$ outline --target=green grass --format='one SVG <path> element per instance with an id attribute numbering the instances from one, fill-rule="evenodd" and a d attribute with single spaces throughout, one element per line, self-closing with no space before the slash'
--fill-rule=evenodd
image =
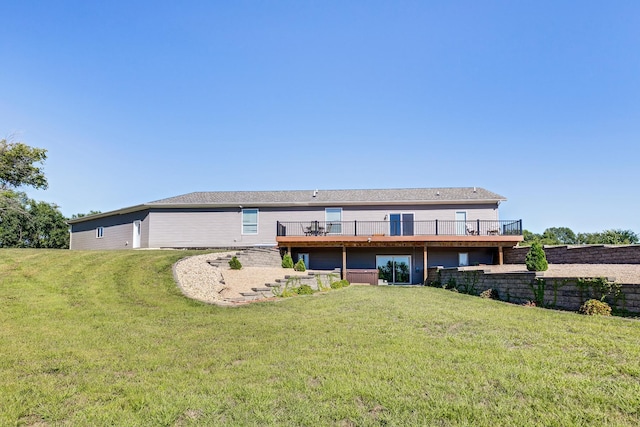
<path id="1" fill-rule="evenodd" d="M 0 425 L 351 425 L 449 425 L 494 426 L 638 425 L 640 421 L 640 323 L 636 320 L 582 316 L 577 314 L 516 306 L 431 288 L 352 287 L 321 294 L 235 308 L 210 306 L 185 299 L 174 285 L 170 266 L 188 253 L 175 251 L 83 252 L 32 250 L 0 250 Z"/>

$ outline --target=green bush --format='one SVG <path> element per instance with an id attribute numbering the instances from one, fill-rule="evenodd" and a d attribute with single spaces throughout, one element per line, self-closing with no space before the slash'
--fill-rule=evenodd
<path id="1" fill-rule="evenodd" d="M 539 242 L 534 242 L 531 247 L 525 258 L 525 263 L 528 271 L 546 271 L 548 268 L 548 264 L 546 259 L 546 255 L 542 247 Z"/>
<path id="2" fill-rule="evenodd" d="M 235 270 L 239 270 L 242 268 L 242 264 L 241 263 L 235 255 L 229 262 L 229 265 L 231 269 Z"/>
<path id="3" fill-rule="evenodd" d="M 482 298 L 499 300 L 499 296 L 498 291 L 490 288 L 480 293 L 480 295 L 478 295 Z"/>
<path id="4" fill-rule="evenodd" d="M 457 282 L 455 278 L 454 277 L 450 277 L 447 281 L 443 287 L 450 290 L 452 289 L 456 289 L 457 291 Z"/>
<path id="5" fill-rule="evenodd" d="M 293 260 L 290 254 L 288 253 L 286 253 L 283 258 L 282 261 L 282 267 L 285 268 L 293 268 L 294 266 Z"/>
<path id="6" fill-rule="evenodd" d="M 302 272 L 306 271 L 306 268 L 303 258 L 299 259 L 297 263 L 295 264 L 294 269 L 296 271 Z"/>
<path id="7" fill-rule="evenodd" d="M 304 284 L 294 289 L 295 293 L 299 295 L 310 295 L 314 293 L 314 292 L 310 285 L 306 284 Z"/>
<path id="8" fill-rule="evenodd" d="M 595 299 L 590 299 L 585 302 L 579 309 L 579 313 L 587 315 L 594 315 L 611 316 L 611 307 L 605 302 Z"/>
<path id="9" fill-rule="evenodd" d="M 351 284 L 346 280 L 339 280 L 341 281 L 337 281 L 330 284 L 332 285 L 330 285 L 332 289 L 338 289 L 349 286 Z"/>

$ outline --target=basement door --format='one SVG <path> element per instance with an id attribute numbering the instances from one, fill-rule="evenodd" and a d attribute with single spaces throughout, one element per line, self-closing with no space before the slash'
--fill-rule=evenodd
<path id="1" fill-rule="evenodd" d="M 376 257 L 376 264 L 379 274 L 379 278 L 389 284 L 411 284 L 411 255 L 380 255 Z"/>

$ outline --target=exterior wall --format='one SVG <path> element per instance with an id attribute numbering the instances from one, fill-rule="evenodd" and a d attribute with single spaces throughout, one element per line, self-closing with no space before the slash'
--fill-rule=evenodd
<path id="1" fill-rule="evenodd" d="M 423 247 L 363 248 L 348 248 L 347 249 L 347 269 L 376 269 L 376 255 L 411 255 L 411 278 L 413 284 L 421 284 L 423 280 L 424 259 L 423 258 Z M 470 264 L 490 264 L 493 260 L 495 249 L 475 248 L 428 248 L 428 268 L 439 266 L 450 267 L 458 266 L 458 252 L 468 252 Z M 342 267 L 342 248 L 318 248 L 310 247 L 308 248 L 292 248 L 292 255 L 294 262 L 298 260 L 298 253 L 309 253 L 309 269 L 328 270 Z"/>
<path id="2" fill-rule="evenodd" d="M 460 253 L 469 253 L 469 265 L 490 264 L 495 264 L 496 252 L 496 248 L 470 248 L 428 248 L 428 256 L 427 263 L 429 268 L 440 266 L 443 267 L 457 267 L 459 262 L 458 255 Z"/>
<path id="3" fill-rule="evenodd" d="M 466 212 L 467 220 L 498 220 L 498 208 L 497 204 L 466 204 L 464 205 L 420 205 L 398 206 L 361 206 L 353 207 L 349 206 L 343 208 L 343 221 L 381 221 L 385 220 L 385 215 L 392 213 L 414 213 L 414 221 L 441 220 L 455 220 L 455 213 L 463 211 Z M 322 217 L 318 218 L 312 218 L 312 220 L 324 220 L 324 208 L 321 208 Z M 329 207 L 341 207 L 339 206 L 326 206 Z M 292 221 L 298 221 L 295 219 L 289 219 Z"/>
<path id="4" fill-rule="evenodd" d="M 640 264 L 640 245 L 576 245 L 574 246 L 547 246 L 544 248 L 548 262 L 555 264 Z M 529 252 L 529 247 L 504 248 L 504 260 L 505 264 L 525 264 L 525 255 Z"/>
<path id="5" fill-rule="evenodd" d="M 309 265 L 307 268 L 315 270 L 332 270 L 336 268 L 342 268 L 342 248 L 331 247 L 333 248 L 292 248 L 292 256 L 295 263 L 298 259 L 298 253 L 309 253 Z"/>
<path id="6" fill-rule="evenodd" d="M 135 213 L 120 215 L 97 219 L 71 225 L 71 240 L 70 249 L 75 250 L 90 250 L 125 249 L 132 249 L 133 235 L 133 223 L 136 219 L 141 221 L 141 239 L 140 244 L 141 248 L 148 247 L 149 216 L 147 210 Z M 96 229 L 101 226 L 104 227 L 104 233 L 102 238 L 96 238 Z"/>
<path id="7" fill-rule="evenodd" d="M 422 247 L 404 247 L 378 248 L 347 248 L 347 269 L 376 269 L 376 255 L 410 255 L 412 264 L 411 278 L 414 284 L 422 283 L 424 264 Z M 465 252 L 469 254 L 470 265 L 479 264 L 492 264 L 495 256 L 495 248 L 428 248 L 428 268 L 439 266 L 444 267 L 458 267 L 458 252 Z M 342 248 L 292 248 L 292 255 L 295 263 L 299 253 L 308 253 L 310 266 L 307 268 L 322 270 L 342 268 Z"/>
<path id="8" fill-rule="evenodd" d="M 536 299 L 530 284 L 535 281 L 536 272 L 508 273 L 491 273 L 478 270 L 475 277 L 477 281 L 475 286 L 477 294 L 487 289 L 493 289 L 498 291 L 500 299 L 506 301 L 514 303 L 522 303 Z M 547 306 L 577 311 L 584 302 L 591 298 L 598 298 L 601 296 L 589 291 L 582 291 L 576 285 L 576 278 L 545 278 L 541 275 L 539 279 L 545 279 L 544 304 Z M 621 284 L 621 294 L 625 295 L 615 300 L 608 296 L 605 300 L 613 307 L 635 313 L 640 312 L 640 284 Z M 446 283 L 451 278 L 455 279 L 458 286 L 473 279 L 475 271 L 466 271 L 455 268 L 440 270 L 440 283 Z M 437 269 L 429 269 L 429 280 L 437 280 Z"/>
<path id="9" fill-rule="evenodd" d="M 139 212 L 102 218 L 72 225 L 72 249 L 124 249 L 132 247 L 132 222 L 137 219 L 142 220 L 141 229 L 141 248 L 152 248 L 175 247 L 182 248 L 225 247 L 241 247 L 261 245 L 276 246 L 277 221 L 308 222 L 325 220 L 325 207 L 267 207 L 244 206 L 245 209 L 252 208 L 258 209 L 258 234 L 242 234 L 242 208 L 203 209 L 187 209 L 155 208 Z M 466 211 L 468 220 L 498 220 L 498 204 L 469 204 L 461 205 L 359 206 L 342 207 L 342 221 L 383 221 L 385 217 L 391 213 L 414 213 L 414 221 L 438 220 L 455 220 L 455 212 Z M 101 239 L 95 239 L 95 228 L 99 226 L 105 226 L 105 236 Z M 325 206 L 339 208 L 340 206 Z"/>
<path id="10" fill-rule="evenodd" d="M 167 247 L 226 247 L 264 245 L 276 245 L 277 221 L 308 222 L 325 220 L 325 207 L 300 207 L 258 208 L 258 235 L 242 235 L 242 208 L 210 209 L 151 209 L 150 214 L 150 223 L 148 247 L 156 248 Z M 414 213 L 414 221 L 439 219 L 454 220 L 456 211 L 467 211 L 467 219 L 495 220 L 498 216 L 497 205 L 471 205 L 422 206 L 344 207 L 342 213 L 342 221 L 383 221 L 385 215 L 397 212 Z M 256 207 L 244 206 L 245 209 Z"/>

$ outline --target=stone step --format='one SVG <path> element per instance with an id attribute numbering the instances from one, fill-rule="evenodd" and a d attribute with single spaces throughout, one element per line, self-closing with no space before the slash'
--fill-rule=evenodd
<path id="1" fill-rule="evenodd" d="M 271 292 L 271 287 L 266 287 L 266 286 L 264 287 L 254 287 L 251 289 L 255 292 Z"/>

